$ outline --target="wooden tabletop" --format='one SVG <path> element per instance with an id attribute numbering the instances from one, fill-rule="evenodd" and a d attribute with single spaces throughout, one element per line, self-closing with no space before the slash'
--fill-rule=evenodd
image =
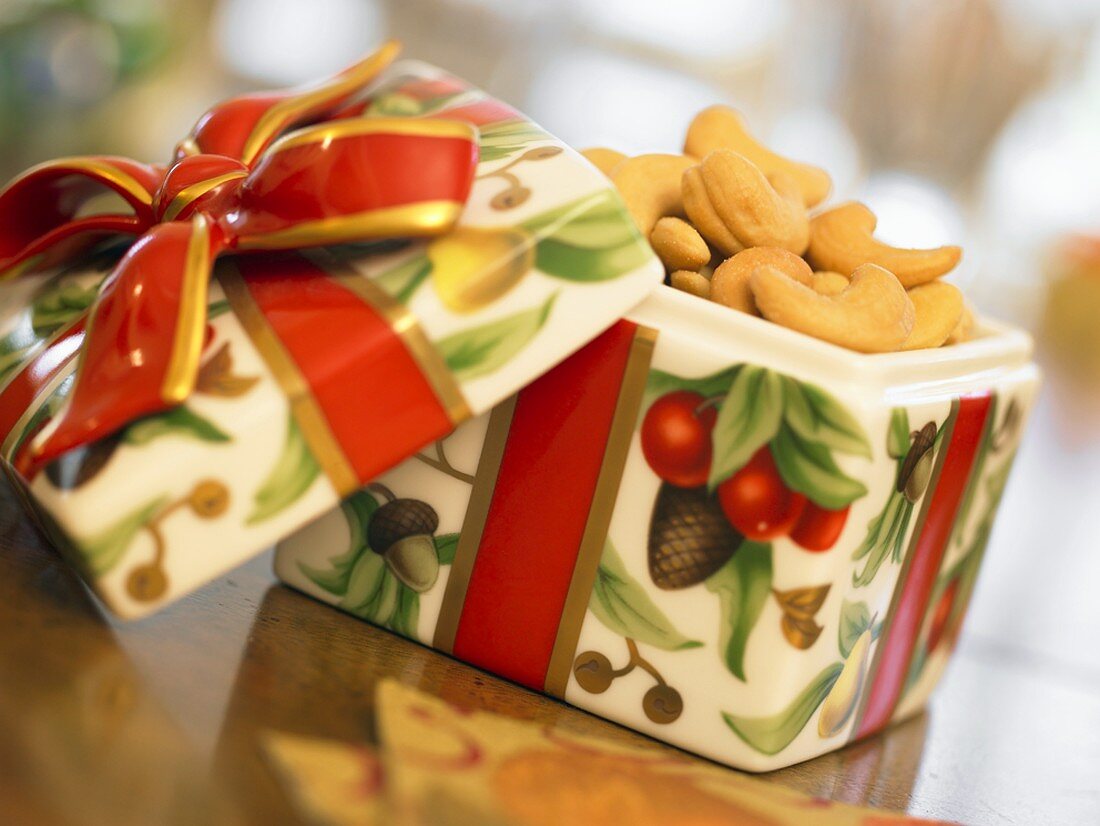
<path id="1" fill-rule="evenodd" d="M 644 737 L 499 680 L 326 607 L 275 583 L 268 553 L 150 619 L 124 624 L 105 615 L 71 570 L 38 538 L 6 489 L 0 491 L 0 823 L 133 824 L 164 823 L 275 823 L 293 819 L 289 801 L 258 751 L 259 734 L 270 729 L 355 740 L 372 739 L 372 690 L 381 677 L 394 677 L 458 703 L 565 726 L 571 730 L 662 748 Z M 1047 404 L 1038 413 L 1014 474 L 958 653 L 927 714 L 843 751 L 764 776 L 765 780 L 834 799 L 974 824 L 1100 823 L 1100 553 L 1100 442 L 1092 435 L 1070 440 L 1054 421 Z"/>

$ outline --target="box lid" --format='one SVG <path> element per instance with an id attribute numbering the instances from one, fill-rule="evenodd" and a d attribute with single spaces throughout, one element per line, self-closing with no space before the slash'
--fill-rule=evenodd
<path id="1" fill-rule="evenodd" d="M 662 282 L 663 270 L 606 178 L 577 153 L 508 106 L 427 63 L 397 62 L 366 91 L 362 104 L 366 116 L 461 119 L 479 127 L 480 158 L 475 183 L 456 229 L 432 240 L 380 242 L 276 256 L 235 256 L 218 265 L 211 291 L 199 389 L 180 408 L 139 420 L 111 439 L 72 452 L 26 483 L 37 508 L 107 603 L 120 614 L 139 615 L 209 580 L 325 511 L 343 496 L 442 436 L 462 420 L 490 409 L 594 338 Z M 87 306 L 111 264 L 109 259 L 54 275 L 6 325 L 12 368 L 0 393 L 4 459 L 10 461 L 26 438 L 49 421 L 70 387 L 80 341 L 70 325 Z M 19 373 L 47 367 L 50 375 L 31 396 L 16 391 Z"/>

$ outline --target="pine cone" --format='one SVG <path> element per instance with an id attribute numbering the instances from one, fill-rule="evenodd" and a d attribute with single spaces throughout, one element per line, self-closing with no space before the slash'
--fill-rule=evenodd
<path id="1" fill-rule="evenodd" d="M 371 518 L 368 530 L 368 541 L 372 550 L 380 554 L 385 554 L 388 549 L 401 539 L 416 535 L 433 535 L 438 527 L 438 515 L 431 506 L 422 501 L 414 499 L 396 499 L 378 508 Z"/>
<path id="2" fill-rule="evenodd" d="M 648 560 L 651 579 L 657 587 L 667 590 L 682 589 L 701 582 L 714 573 L 728 561 L 743 541 L 743 537 L 732 528 L 713 495 L 704 486 L 688 489 L 666 484 L 661 485 L 654 508 L 649 531 Z"/>

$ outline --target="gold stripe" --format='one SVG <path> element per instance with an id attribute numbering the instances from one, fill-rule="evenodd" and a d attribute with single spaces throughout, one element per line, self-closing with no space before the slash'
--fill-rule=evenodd
<path id="1" fill-rule="evenodd" d="M 254 345 L 275 377 L 290 404 L 291 412 L 297 422 L 310 449 L 339 495 L 343 498 L 358 489 L 360 485 L 352 466 L 342 450 L 308 384 L 295 363 L 254 301 L 238 271 L 231 264 L 219 269 L 217 275 L 231 307 Z"/>
<path id="2" fill-rule="evenodd" d="M 609 529 L 644 393 L 657 335 L 657 330 L 641 326 L 636 329 L 627 361 L 602 462 L 550 659 L 544 689 L 548 694 L 560 698 L 564 696 L 581 630 L 590 600 Z"/>
<path id="3" fill-rule="evenodd" d="M 246 177 L 248 173 L 242 169 L 217 176 L 197 182 L 180 190 L 177 194 L 169 203 L 160 220 L 165 223 L 174 220 L 188 205 L 216 187 L 228 181 Z"/>
<path id="4" fill-rule="evenodd" d="M 891 626 L 900 603 L 904 586 L 913 562 L 914 553 L 924 527 L 934 494 L 938 485 L 956 422 L 960 405 L 957 399 L 952 401 L 951 409 L 943 427 L 943 434 L 935 465 L 923 498 L 917 520 L 911 535 L 904 560 L 891 597 L 891 602 L 883 621 L 879 641 L 864 681 L 864 686 L 849 733 L 849 739 L 858 731 L 862 723 L 873 685 L 881 664 L 880 661 L 885 649 L 885 638 Z"/>
<path id="5" fill-rule="evenodd" d="M 79 157 L 68 157 L 46 162 L 32 167 L 13 181 L 9 186 L 13 186 L 29 177 L 48 170 L 73 174 L 83 172 L 109 182 L 130 195 L 136 201 L 146 206 L 152 204 L 152 194 L 136 179 L 111 164 L 93 158 Z"/>
<path id="6" fill-rule="evenodd" d="M 68 322 L 64 324 L 46 338 L 32 343 L 17 368 L 11 370 L 0 385 L 0 398 L 5 393 L 9 386 L 18 376 L 22 374 L 30 360 L 36 357 L 52 346 L 63 337 L 89 313 L 86 309 Z"/>
<path id="7" fill-rule="evenodd" d="M 56 373 L 39 392 L 6 436 L 0 448 L 0 452 L 6 460 L 10 461 L 21 436 L 31 420 L 54 393 L 60 385 L 78 370 L 81 350 L 70 355 L 57 369 Z"/>
<path id="8" fill-rule="evenodd" d="M 336 281 L 382 315 L 401 340 L 447 413 L 453 426 L 471 417 L 471 411 L 458 384 L 438 351 L 425 334 L 416 317 L 408 308 L 393 298 L 369 278 L 328 254 L 314 252 L 306 256 L 313 260 Z"/>
<path id="9" fill-rule="evenodd" d="M 421 119 L 372 117 L 349 119 L 322 123 L 293 131 L 275 141 L 263 155 L 267 157 L 293 148 L 352 137 L 374 134 L 389 134 L 424 137 L 455 138 L 467 140 L 477 144 L 479 133 L 477 127 L 462 121 L 439 119 Z"/>
<path id="10" fill-rule="evenodd" d="M 198 371 L 204 337 L 210 264 L 210 241 L 208 219 L 202 215 L 196 215 L 191 222 L 192 233 L 189 240 L 181 285 L 181 294 L 170 360 L 161 386 L 161 399 L 168 404 L 179 404 L 185 401 L 193 389 Z"/>
<path id="11" fill-rule="evenodd" d="M 176 153 L 186 156 L 191 156 L 201 154 L 201 149 L 192 133 L 178 143 L 176 147 Z"/>
<path id="12" fill-rule="evenodd" d="M 242 150 L 242 162 L 250 166 L 272 136 L 284 129 L 302 112 L 329 99 L 335 99 L 351 93 L 374 78 L 394 60 L 402 48 L 399 42 L 392 40 L 385 43 L 373 54 L 334 79 L 313 90 L 307 90 L 272 105 L 257 121 Z"/>
<path id="13" fill-rule="evenodd" d="M 45 253 L 38 253 L 40 254 L 30 256 L 22 261 L 3 270 L 0 270 L 0 281 L 11 280 L 19 277 L 26 272 L 30 272 L 36 269 L 41 261 L 45 258 Z"/>
<path id="14" fill-rule="evenodd" d="M 512 396 L 495 407 L 491 412 L 474 482 L 444 594 L 433 637 L 432 647 L 445 653 L 452 653 L 462 611 L 493 496 L 518 396 Z"/>
<path id="15" fill-rule="evenodd" d="M 463 210 L 463 203 L 446 200 L 435 200 L 365 211 L 343 216 L 299 222 L 283 230 L 239 238 L 238 248 L 248 250 L 281 249 L 336 244 L 376 237 L 400 236 L 405 237 L 438 235 L 452 228 Z"/>

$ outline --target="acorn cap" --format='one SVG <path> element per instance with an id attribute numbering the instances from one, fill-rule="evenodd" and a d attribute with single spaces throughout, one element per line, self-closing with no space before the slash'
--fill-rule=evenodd
<path id="1" fill-rule="evenodd" d="M 685 588 L 703 581 L 723 566 L 743 542 L 743 538 L 729 523 L 715 498 L 704 486 L 687 489 L 664 483 L 659 491 L 651 519 L 648 548 L 648 562 L 651 579 L 660 589 L 671 590 Z"/>
<path id="2" fill-rule="evenodd" d="M 394 543 L 409 536 L 418 535 L 433 535 L 438 527 L 438 516 L 434 509 L 424 501 L 413 499 L 396 499 L 383 505 L 374 512 L 368 528 L 368 541 L 371 549 L 380 554 L 384 554 Z"/>

